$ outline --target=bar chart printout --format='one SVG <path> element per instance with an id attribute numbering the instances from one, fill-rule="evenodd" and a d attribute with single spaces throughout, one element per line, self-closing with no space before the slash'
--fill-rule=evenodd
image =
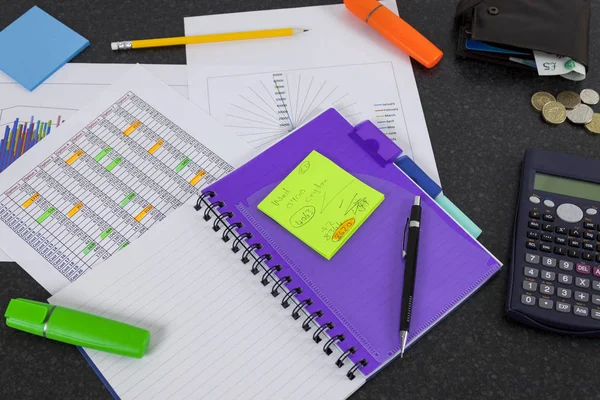
<path id="1" fill-rule="evenodd" d="M 45 121 L 35 120 L 35 117 L 32 116 L 28 122 L 21 122 L 18 117 L 12 124 L 7 124 L 4 128 L 4 136 L 0 138 L 0 173 L 4 170 L 18 158 L 38 142 L 50 134 L 53 124 L 53 120 Z M 61 124 L 62 120 L 59 114 L 55 121 L 56 128 Z M 3 129 L 0 124 L 0 131 Z"/>
<path id="2" fill-rule="evenodd" d="M 47 261 L 69 281 L 74 281 L 87 270 L 122 249 L 192 197 L 204 186 L 233 170 L 232 166 L 135 94 L 130 91 L 7 190 L 0 195 L 0 220 Z"/>

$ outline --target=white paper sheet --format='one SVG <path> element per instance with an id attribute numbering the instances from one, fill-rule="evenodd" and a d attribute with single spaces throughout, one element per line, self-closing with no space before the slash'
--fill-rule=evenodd
<path id="1" fill-rule="evenodd" d="M 230 249 L 231 243 L 224 243 L 212 229 L 212 221 L 204 222 L 201 212 L 185 206 L 172 214 L 162 225 L 131 245 L 127 252 L 118 254 L 50 299 L 51 303 L 90 312 L 145 328 L 152 332 L 148 353 L 140 360 L 89 350 L 85 350 L 99 371 L 121 399 L 183 399 L 187 398 L 223 400 L 266 399 L 342 399 L 348 397 L 366 381 L 360 371 L 352 382 L 345 376 L 353 364 L 348 359 L 341 369 L 334 362 L 342 353 L 336 345 L 331 356 L 324 355 L 323 346 L 327 339 L 325 332 L 321 344 L 315 344 L 312 338 L 316 326 L 306 333 L 301 327 L 306 315 L 295 321 L 290 314 L 293 304 L 286 310 L 280 304 L 283 293 L 276 300 L 260 282 L 260 275 L 254 275 Z"/>
<path id="2" fill-rule="evenodd" d="M 296 88 L 298 75 L 323 83 L 328 87 L 356 101 L 354 120 L 371 119 L 376 123 L 381 118 L 387 122 L 382 124 L 391 132 L 395 132 L 397 141 L 430 177 L 439 183 L 439 177 L 409 57 L 346 9 L 344 5 L 322 6 L 227 14 L 185 18 L 185 34 L 192 35 L 220 32 L 290 27 L 310 30 L 291 37 L 193 45 L 186 46 L 189 74 L 188 78 L 190 99 L 206 110 L 221 110 L 217 117 L 222 123 L 231 124 L 231 117 L 223 118 L 226 108 L 246 102 L 240 97 L 261 86 L 261 81 L 272 84 L 267 91 L 276 99 L 276 86 L 268 78 L 269 74 L 282 73 L 288 80 L 286 87 L 294 95 L 300 93 Z M 385 5 L 397 12 L 396 2 L 384 1 Z M 316 110 L 321 111 L 330 105 L 330 101 L 324 101 Z M 262 73 L 242 79 L 237 75 Z M 392 67 L 390 72 L 381 69 L 386 63 Z M 276 136 L 282 127 L 273 126 Z M 247 128 L 243 134 L 253 133 Z M 288 101 L 279 102 L 288 106 Z"/>
<path id="3" fill-rule="evenodd" d="M 28 91 L 5 74 L 0 71 L 0 133 L 4 133 L 5 126 L 13 124 L 17 117 L 21 121 L 39 120 L 50 122 L 52 133 L 72 115 L 116 81 L 132 67 L 130 64 L 100 64 L 68 63 L 53 75 L 33 92 Z M 187 98 L 188 94 L 186 65 L 144 65 L 148 70 Z M 10 257 L 0 249 L 0 261 L 13 261 Z M 4 244 L 0 240 L 0 247 Z"/>
<path id="4" fill-rule="evenodd" d="M 249 159 L 255 151 L 240 139 L 223 131 L 216 121 L 140 66 L 135 66 L 119 80 L 66 122 L 54 133 L 32 148 L 0 175 L 0 234 L 2 245 L 13 259 L 52 294 L 56 292 L 145 233 L 186 201 L 192 201 L 200 188 L 224 175 Z"/>

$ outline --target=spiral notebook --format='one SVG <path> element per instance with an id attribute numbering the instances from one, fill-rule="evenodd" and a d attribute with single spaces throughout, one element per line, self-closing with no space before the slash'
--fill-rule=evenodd
<path id="1" fill-rule="evenodd" d="M 469 296 L 499 269 L 502 265 L 392 163 L 401 150 L 369 121 L 354 127 L 332 108 L 268 149 L 259 156 L 205 189 L 194 207 L 183 207 L 146 235 L 50 299 L 52 303 L 92 312 L 150 329 L 152 336 L 148 354 L 141 361 L 89 350 L 82 350 L 116 398 L 298 399 L 317 398 L 337 399 L 348 397 L 396 355 L 399 349 L 399 320 L 403 269 L 402 234 L 414 195 L 421 195 L 423 205 L 419 264 L 409 344 L 414 342 Z M 382 203 L 329 262 L 256 208 L 258 203 L 314 149 L 386 197 Z"/>

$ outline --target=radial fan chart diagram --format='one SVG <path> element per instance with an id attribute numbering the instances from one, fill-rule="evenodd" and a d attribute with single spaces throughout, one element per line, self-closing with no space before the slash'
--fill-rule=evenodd
<path id="1" fill-rule="evenodd" d="M 330 80 L 321 78 L 302 72 L 259 74 L 260 78 L 257 82 L 244 88 L 229 106 L 225 115 L 225 125 L 234 130 L 236 134 L 257 149 L 262 149 L 272 144 L 330 107 L 334 107 L 345 117 L 350 120 L 354 119 L 360 116 L 359 108 L 349 92 Z"/>

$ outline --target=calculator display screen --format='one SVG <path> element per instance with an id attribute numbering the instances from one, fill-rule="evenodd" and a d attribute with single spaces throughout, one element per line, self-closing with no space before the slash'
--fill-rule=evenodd
<path id="1" fill-rule="evenodd" d="M 544 174 L 536 172 L 534 182 L 534 189 L 563 195 L 571 196 L 594 201 L 600 201 L 600 184 L 591 182 Z"/>

